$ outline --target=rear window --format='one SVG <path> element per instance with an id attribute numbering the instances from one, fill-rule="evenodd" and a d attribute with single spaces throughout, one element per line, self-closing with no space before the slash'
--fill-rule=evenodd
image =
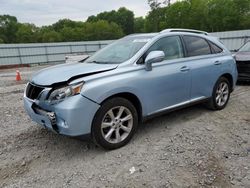
<path id="1" fill-rule="evenodd" d="M 211 54 L 211 50 L 209 45 L 207 41 L 204 39 L 200 37 L 190 36 L 183 36 L 183 37 L 187 51 L 187 54 L 189 57 L 194 56 L 206 55 Z"/>

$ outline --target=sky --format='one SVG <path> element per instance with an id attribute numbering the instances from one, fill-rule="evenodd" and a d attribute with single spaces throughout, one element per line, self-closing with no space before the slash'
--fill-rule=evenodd
<path id="1" fill-rule="evenodd" d="M 101 12 L 106 11 L 116 10 L 121 7 L 125 7 L 133 11 L 136 17 L 141 16 L 145 16 L 150 9 L 148 3 L 147 5 L 147 0 L 0 0 L 0 15 L 4 14 L 8 14 L 17 17 L 18 21 L 24 23 L 33 23 L 38 26 L 54 24 L 56 22 L 60 19 L 66 18 L 77 21 L 84 21 L 89 17 L 87 16 L 95 15 Z"/>

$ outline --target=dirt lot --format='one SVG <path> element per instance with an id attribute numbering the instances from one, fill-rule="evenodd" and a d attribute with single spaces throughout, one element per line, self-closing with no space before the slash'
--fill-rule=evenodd
<path id="1" fill-rule="evenodd" d="M 114 151 L 105 151 L 96 147 L 90 142 L 70 138 L 52 133 L 40 127 L 31 121 L 24 111 L 22 97 L 25 83 L 33 71 L 42 67 L 20 69 L 24 81 L 15 83 L 15 70 L 0 70 L 0 187 L 228 187 L 250 187 L 250 84 L 237 86 L 226 109 L 216 112 L 210 111 L 200 105 L 180 110 L 152 120 L 140 126 L 134 138 L 129 144 L 122 148 Z"/>

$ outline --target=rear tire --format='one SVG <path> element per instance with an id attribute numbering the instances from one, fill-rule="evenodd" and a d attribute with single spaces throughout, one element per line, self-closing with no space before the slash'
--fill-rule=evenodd
<path id="1" fill-rule="evenodd" d="M 102 147 L 102 148 L 110 150 L 119 148 L 127 144 L 131 139 L 135 132 L 137 128 L 138 122 L 138 115 L 136 109 L 131 102 L 123 98 L 118 97 L 107 100 L 103 103 L 97 112 L 94 118 L 92 125 L 92 130 L 91 132 L 93 140 L 97 145 Z"/>
<path id="2" fill-rule="evenodd" d="M 215 85 L 213 89 L 213 93 L 211 98 L 210 99 L 207 104 L 208 108 L 212 110 L 221 110 L 225 108 L 229 100 L 230 96 L 230 84 L 227 78 L 223 77 L 222 77 L 220 78 L 219 78 Z"/>

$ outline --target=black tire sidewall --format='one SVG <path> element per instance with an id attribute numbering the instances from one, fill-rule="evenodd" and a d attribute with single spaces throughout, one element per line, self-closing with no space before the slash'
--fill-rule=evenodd
<path id="1" fill-rule="evenodd" d="M 136 109 L 132 103 L 126 99 L 118 97 L 110 99 L 109 99 L 103 103 L 95 115 L 92 124 L 91 134 L 94 141 L 98 146 L 100 146 L 105 149 L 112 150 L 110 149 L 115 149 L 121 147 L 125 145 L 130 141 L 134 134 L 137 128 L 138 122 L 138 115 Z M 101 130 L 101 125 L 104 115 L 112 108 L 116 106 L 123 106 L 127 108 L 131 111 L 133 118 L 133 126 L 131 131 L 127 138 L 122 141 L 123 142 L 113 144 L 106 141 L 103 137 Z"/>

